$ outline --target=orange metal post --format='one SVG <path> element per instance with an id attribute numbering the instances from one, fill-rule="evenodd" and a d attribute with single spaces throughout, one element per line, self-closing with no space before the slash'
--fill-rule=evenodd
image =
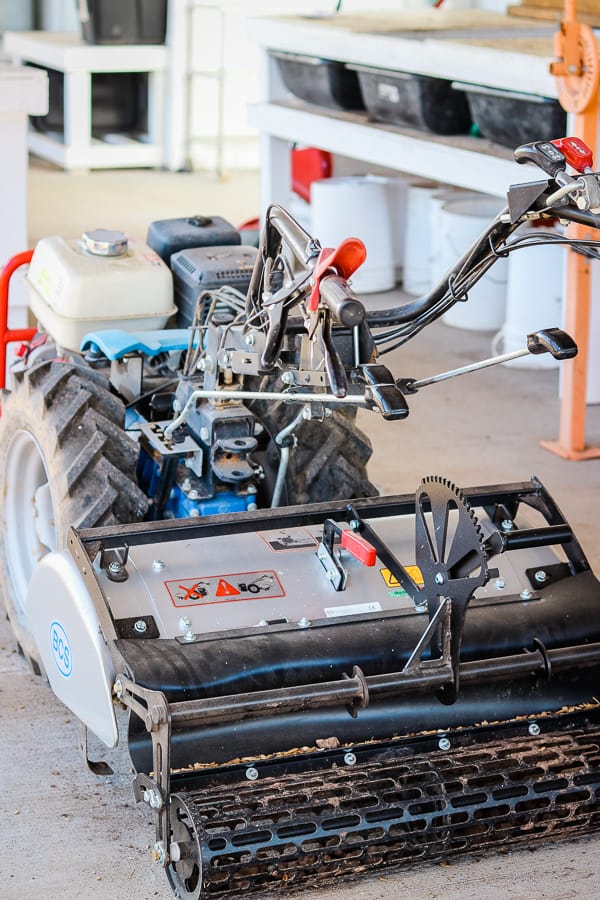
<path id="1" fill-rule="evenodd" d="M 600 448 L 586 446 L 585 434 L 587 373 L 589 354 L 590 311 L 591 303 L 591 261 L 569 249 L 567 253 L 567 289 L 565 319 L 565 329 L 574 338 L 579 350 L 578 355 L 563 364 L 563 390 L 560 415 L 559 437 L 557 441 L 541 441 L 543 447 L 566 459 L 581 460 L 600 457 Z M 565 15 L 556 44 L 559 61 L 551 65 L 551 71 L 558 77 L 558 94 L 564 108 L 575 114 L 574 132 L 593 152 L 594 161 L 597 166 L 599 101 L 598 94 L 598 47 L 590 28 L 577 24 L 575 0 L 565 0 Z M 574 238 L 591 238 L 598 230 L 571 223 L 568 234 Z"/>

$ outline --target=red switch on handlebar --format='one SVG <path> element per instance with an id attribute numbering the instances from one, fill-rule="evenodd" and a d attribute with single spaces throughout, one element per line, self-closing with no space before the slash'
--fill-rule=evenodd
<path id="1" fill-rule="evenodd" d="M 567 137 L 553 140 L 550 142 L 559 149 L 564 155 L 568 163 L 578 172 L 582 174 L 587 170 L 593 168 L 593 152 L 582 140 L 576 137 Z"/>
<path id="2" fill-rule="evenodd" d="M 341 546 L 346 550 L 365 566 L 374 566 L 376 563 L 376 550 L 365 538 L 350 529 L 341 531 Z"/>

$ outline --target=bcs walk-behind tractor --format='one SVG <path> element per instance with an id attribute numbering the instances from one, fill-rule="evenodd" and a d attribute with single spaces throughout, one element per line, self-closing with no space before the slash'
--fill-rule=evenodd
<path id="1" fill-rule="evenodd" d="M 323 249 L 280 207 L 269 208 L 258 252 L 228 239 L 165 250 L 161 223 L 154 223 L 146 245 L 128 244 L 118 232 L 89 232 L 82 241 L 40 240 L 29 266 L 31 308 L 41 327 L 13 368 L 13 387 L 3 398 L 0 426 L 1 579 L 8 615 L 21 650 L 47 676 L 56 695 L 110 748 L 119 740 L 115 703 L 129 710 L 127 743 L 135 771 L 134 794 L 155 812 L 155 853 L 177 897 L 194 898 L 280 888 L 463 852 L 586 833 L 600 824 L 600 587 L 568 523 L 538 480 L 464 490 L 436 475 L 425 477 L 415 495 L 378 498 L 365 473 L 371 445 L 353 424 L 357 407 L 367 407 L 394 423 L 408 415 L 407 395 L 461 370 L 418 381 L 394 376 L 379 360 L 462 299 L 499 257 L 538 242 L 559 240 L 597 259 L 599 242 L 516 230 L 524 222 L 557 219 L 600 227 L 600 177 L 581 164 L 582 145 L 570 139 L 520 146 L 515 157 L 541 167 L 545 179 L 509 188 L 507 207 L 432 292 L 398 308 L 367 314 L 347 282 L 365 254 L 361 242 L 350 239 L 334 250 Z M 565 333 L 550 328 L 528 336 L 526 352 L 572 357 L 577 349 Z M 183 226 L 212 233 L 223 221 L 195 218 Z"/>

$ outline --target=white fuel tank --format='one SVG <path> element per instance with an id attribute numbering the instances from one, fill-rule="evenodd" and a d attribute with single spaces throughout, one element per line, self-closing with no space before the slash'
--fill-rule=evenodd
<path id="1" fill-rule="evenodd" d="M 27 276 L 30 289 L 30 306 L 34 315 L 46 331 L 50 333 L 60 347 L 78 352 L 83 337 L 91 331 L 108 328 L 128 330 L 149 330 L 163 328 L 176 309 L 174 305 L 172 276 L 168 267 L 154 251 L 143 242 L 127 238 L 122 232 L 102 229 L 84 232 L 81 239 L 68 239 L 58 236 L 44 237 L 36 245 Z"/>

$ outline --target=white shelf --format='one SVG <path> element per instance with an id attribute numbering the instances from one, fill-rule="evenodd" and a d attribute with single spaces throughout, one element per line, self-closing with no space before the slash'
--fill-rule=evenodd
<path id="1" fill-rule="evenodd" d="M 338 114 L 292 104 L 262 103 L 250 108 L 250 122 L 264 134 L 292 143 L 301 140 L 303 144 L 313 145 L 336 154 L 355 157 L 371 165 L 381 166 L 469 189 L 504 197 L 509 184 L 527 180 L 526 170 L 512 160 L 511 152 L 482 139 L 465 137 L 442 137 L 372 123 L 357 114 Z"/>
<path id="2" fill-rule="evenodd" d="M 548 69 L 553 55 L 552 33 L 555 26 L 476 10 L 462 11 L 426 10 L 416 17 L 409 12 L 316 18 L 306 16 L 258 18 L 250 21 L 250 37 L 261 47 L 263 64 L 262 101 L 250 109 L 250 121 L 261 132 L 261 205 L 263 212 L 270 202 L 288 203 L 290 192 L 290 146 L 295 143 L 318 147 L 359 161 L 503 197 L 510 183 L 534 180 L 540 173 L 514 163 L 511 151 L 488 141 L 467 136 L 446 137 L 370 122 L 366 115 L 333 112 L 296 102 L 283 85 L 272 52 L 284 52 L 425 75 L 556 98 L 556 84 Z"/>
<path id="3" fill-rule="evenodd" d="M 68 170 L 81 169 L 155 167 L 163 164 L 165 156 L 163 133 L 164 87 L 164 74 L 167 63 L 167 48 L 162 45 L 90 45 L 83 42 L 78 35 L 69 33 L 25 32 L 7 32 L 4 37 L 4 49 L 18 63 L 31 63 L 64 73 L 64 134 L 59 137 L 30 130 L 28 143 L 29 149 L 41 157 L 49 160 Z M 92 136 L 91 79 L 93 73 L 128 73 L 133 72 L 148 73 L 148 135 L 141 141 L 123 135 L 123 141 L 114 143 L 98 140 Z"/>

